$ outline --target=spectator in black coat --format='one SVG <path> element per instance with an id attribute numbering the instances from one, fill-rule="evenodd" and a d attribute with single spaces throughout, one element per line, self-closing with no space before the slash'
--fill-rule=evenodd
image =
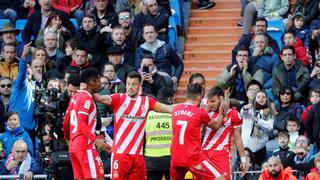
<path id="1" fill-rule="evenodd" d="M 96 18 L 98 27 L 102 28 L 106 26 L 110 26 L 111 29 L 114 25 L 116 25 L 118 20 L 117 15 L 115 12 L 115 8 L 109 0 L 94 0 L 94 6 L 95 6 L 92 12 Z"/>
<path id="2" fill-rule="evenodd" d="M 135 71 L 133 67 L 125 63 L 124 64 L 123 52 L 121 48 L 116 46 L 111 46 L 107 51 L 108 61 L 114 65 L 115 67 L 116 74 L 119 79 L 123 82 L 125 83 L 126 81 L 127 74 L 133 71 Z"/>
<path id="3" fill-rule="evenodd" d="M 120 25 L 116 25 L 113 29 L 113 30 L 110 36 L 107 37 L 104 43 L 108 46 L 107 47 L 115 46 L 119 47 L 123 50 L 124 62 L 132 66 L 134 66 L 134 51 L 132 47 L 127 43 L 125 34 L 124 30 Z"/>
<path id="4" fill-rule="evenodd" d="M 152 55 L 153 54 L 144 54 L 142 58 L 140 67 L 139 72 L 141 74 L 143 83 L 142 86 L 142 90 L 144 95 L 152 95 L 155 97 L 160 89 L 164 87 L 168 87 L 172 89 L 173 88 L 173 84 L 170 76 L 163 75 L 161 72 L 158 72 L 156 66 L 155 68 L 154 59 Z"/>
<path id="5" fill-rule="evenodd" d="M 163 41 L 168 42 L 168 22 L 169 16 L 165 10 L 164 9 L 160 9 L 156 0 L 146 0 L 144 1 L 146 8 L 147 12 L 142 12 L 138 14 L 137 15 L 133 23 L 133 26 L 139 29 L 142 29 L 144 24 L 151 24 L 155 26 L 156 30 L 158 33 L 158 38 Z"/>
<path id="6" fill-rule="evenodd" d="M 104 49 L 103 42 L 103 37 L 100 33 L 98 29 L 95 16 L 92 14 L 86 14 L 82 20 L 82 24 L 81 28 L 79 32 L 76 36 L 75 39 L 79 42 L 80 46 L 84 47 L 86 49 L 87 53 L 92 55 L 94 60 L 95 59 L 97 58 L 95 57 L 103 53 Z M 95 63 L 91 65 L 95 66 Z"/>
<path id="7" fill-rule="evenodd" d="M 37 38 L 38 33 L 41 28 L 44 28 L 46 23 L 48 19 L 48 17 L 51 11 L 62 14 L 62 24 L 63 24 L 65 28 L 69 30 L 72 36 L 74 36 L 76 32 L 76 30 L 72 23 L 69 19 L 68 15 L 61 11 L 56 9 L 52 8 L 52 1 L 50 0 L 49 1 L 45 0 L 39 0 L 39 3 L 41 8 L 35 11 L 28 20 L 25 26 L 22 34 L 22 38 L 24 43 L 28 43 L 32 40 L 34 46 L 35 41 Z"/>
<path id="8" fill-rule="evenodd" d="M 313 106 L 308 114 L 306 121 L 306 125 L 305 127 L 307 135 L 309 138 L 310 139 L 310 143 L 315 144 L 317 147 L 318 150 L 320 147 L 320 133 L 319 135 L 320 129 L 320 102 L 319 102 L 314 105 Z"/>

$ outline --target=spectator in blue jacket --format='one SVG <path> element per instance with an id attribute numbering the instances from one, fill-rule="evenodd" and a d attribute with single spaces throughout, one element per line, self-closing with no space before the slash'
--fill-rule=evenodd
<path id="1" fill-rule="evenodd" d="M 170 76 L 173 81 L 174 84 L 177 83 L 181 76 L 184 68 L 182 60 L 179 57 L 176 53 L 170 46 L 170 45 L 161 40 L 157 39 L 157 34 L 155 26 L 151 24 L 145 24 L 143 28 L 143 38 L 144 38 L 146 42 L 141 45 L 140 46 L 140 47 L 136 49 L 135 56 L 135 68 L 137 71 L 140 67 L 140 65 L 143 54 L 147 53 L 151 53 L 154 57 L 156 66 L 158 71 L 160 71 Z M 174 68 L 171 67 L 174 66 Z"/>
<path id="2" fill-rule="evenodd" d="M 32 76 L 32 72 L 31 68 L 27 63 L 25 59 L 27 54 L 30 52 L 31 48 L 31 43 L 29 43 L 25 45 L 22 55 L 22 57 L 19 62 L 18 73 L 16 80 L 13 82 L 13 86 L 11 91 L 9 103 L 9 111 L 14 111 L 18 113 L 20 118 L 20 124 L 29 134 L 34 143 L 35 133 L 36 121 L 34 115 L 34 101 L 31 82 Z"/>
<path id="3" fill-rule="evenodd" d="M 5 157 L 6 159 L 9 155 L 13 146 L 14 142 L 20 139 L 24 140 L 27 144 L 29 152 L 32 157 L 34 157 L 33 145 L 29 135 L 20 124 L 20 121 L 18 113 L 14 112 L 9 112 L 7 116 L 7 125 L 5 129 L 5 133 L 0 136 L 0 140 L 2 144 L 5 153 Z"/>
<path id="4" fill-rule="evenodd" d="M 253 50 L 252 47 L 250 50 L 252 51 L 251 62 L 252 63 L 256 64 L 259 68 L 261 68 L 263 72 L 264 84 L 265 89 L 269 89 L 271 88 L 272 76 L 272 71 L 275 66 L 279 63 L 279 58 L 277 54 L 273 52 L 273 48 L 268 47 L 268 40 L 267 36 L 263 33 L 260 33 L 255 35 L 254 40 L 254 46 Z"/>
<path id="5" fill-rule="evenodd" d="M 11 153 L 5 163 L 0 163 L 0 174 L 3 175 L 24 175 L 23 179 L 32 180 L 33 175 L 42 173 L 42 170 L 39 163 L 33 159 L 29 153 L 28 152 L 27 144 L 22 140 L 19 140 L 14 143 L 12 148 Z"/>

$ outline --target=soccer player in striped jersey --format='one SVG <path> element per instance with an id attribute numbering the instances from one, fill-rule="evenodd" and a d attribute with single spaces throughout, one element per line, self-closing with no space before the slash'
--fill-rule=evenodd
<path id="1" fill-rule="evenodd" d="M 64 135 L 65 139 L 69 142 L 69 152 L 73 170 L 74 175 L 74 179 L 104 179 L 104 175 L 103 164 L 97 151 L 95 145 L 103 150 L 107 150 L 107 145 L 103 139 L 98 139 L 95 134 L 95 130 L 97 117 L 97 109 L 95 104 L 92 98 L 92 94 L 97 92 L 100 87 L 100 77 L 99 73 L 96 69 L 90 68 L 83 71 L 81 75 L 81 82 L 86 84 L 86 89 L 77 91 L 77 93 L 70 98 L 69 104 L 64 120 L 63 125 Z"/>
<path id="2" fill-rule="evenodd" d="M 223 117 L 224 117 L 223 113 L 218 117 L 215 119 L 211 119 L 205 109 L 199 108 L 202 99 L 203 89 L 201 85 L 197 83 L 193 84 L 188 84 L 186 91 L 187 102 L 177 105 L 173 108 L 172 117 L 173 137 L 171 149 L 171 160 L 170 175 L 173 180 L 183 180 L 187 171 L 191 172 L 195 178 L 200 179 L 225 179 L 220 173 L 217 165 L 210 161 L 207 155 L 201 151 L 201 140 L 200 133 L 202 125 L 205 124 L 211 128 L 216 129 L 220 127 L 219 122 L 221 123 Z M 220 109 L 222 113 L 225 110 L 222 105 Z"/>
<path id="3" fill-rule="evenodd" d="M 231 139 L 234 134 L 235 143 L 237 146 L 238 151 L 241 158 L 242 172 L 244 176 L 245 170 L 246 160 L 241 136 L 240 132 L 242 123 L 242 121 L 237 110 L 229 108 L 223 116 L 221 127 L 217 130 L 207 126 L 205 130 L 205 133 L 202 145 L 203 150 L 207 153 L 211 161 L 218 165 L 220 170 L 219 173 L 225 176 L 226 179 L 230 179 L 230 158 L 229 154 L 231 145 Z M 221 88 L 217 87 L 212 87 L 209 91 L 207 95 L 208 99 L 208 104 L 207 104 L 210 117 L 215 118 L 221 115 L 220 106 L 224 98 L 224 92 Z"/>
<path id="4" fill-rule="evenodd" d="M 127 75 L 126 86 L 126 93 L 117 93 L 112 95 L 102 96 L 95 94 L 95 100 L 107 105 L 111 106 L 114 112 L 114 138 L 111 157 L 111 175 L 113 180 L 122 180 L 126 179 L 135 180 L 141 180 L 146 179 L 146 167 L 143 155 L 143 150 L 145 126 L 146 118 L 149 111 L 151 110 L 170 113 L 172 112 L 172 107 L 158 102 L 147 96 L 139 96 L 139 89 L 141 88 L 142 82 L 141 76 L 136 72 L 131 72 Z"/>

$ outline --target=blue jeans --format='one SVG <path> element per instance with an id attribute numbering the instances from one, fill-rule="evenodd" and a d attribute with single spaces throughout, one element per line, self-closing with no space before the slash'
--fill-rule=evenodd
<path id="1" fill-rule="evenodd" d="M 17 14 L 15 10 L 9 8 L 5 10 L 0 10 L 0 19 L 9 19 L 14 25 L 17 19 Z"/>

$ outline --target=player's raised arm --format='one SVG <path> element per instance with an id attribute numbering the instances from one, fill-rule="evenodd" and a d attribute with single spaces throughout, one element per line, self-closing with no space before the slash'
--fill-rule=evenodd
<path id="1" fill-rule="evenodd" d="M 101 95 L 97 93 L 96 93 L 92 95 L 94 96 L 93 97 L 94 101 L 107 105 L 110 105 L 111 103 L 111 99 L 109 95 Z"/>
<path id="2" fill-rule="evenodd" d="M 156 102 L 154 109 L 154 111 L 159 112 L 170 113 L 170 114 L 172 113 L 173 105 L 168 105 L 158 102 Z"/>

